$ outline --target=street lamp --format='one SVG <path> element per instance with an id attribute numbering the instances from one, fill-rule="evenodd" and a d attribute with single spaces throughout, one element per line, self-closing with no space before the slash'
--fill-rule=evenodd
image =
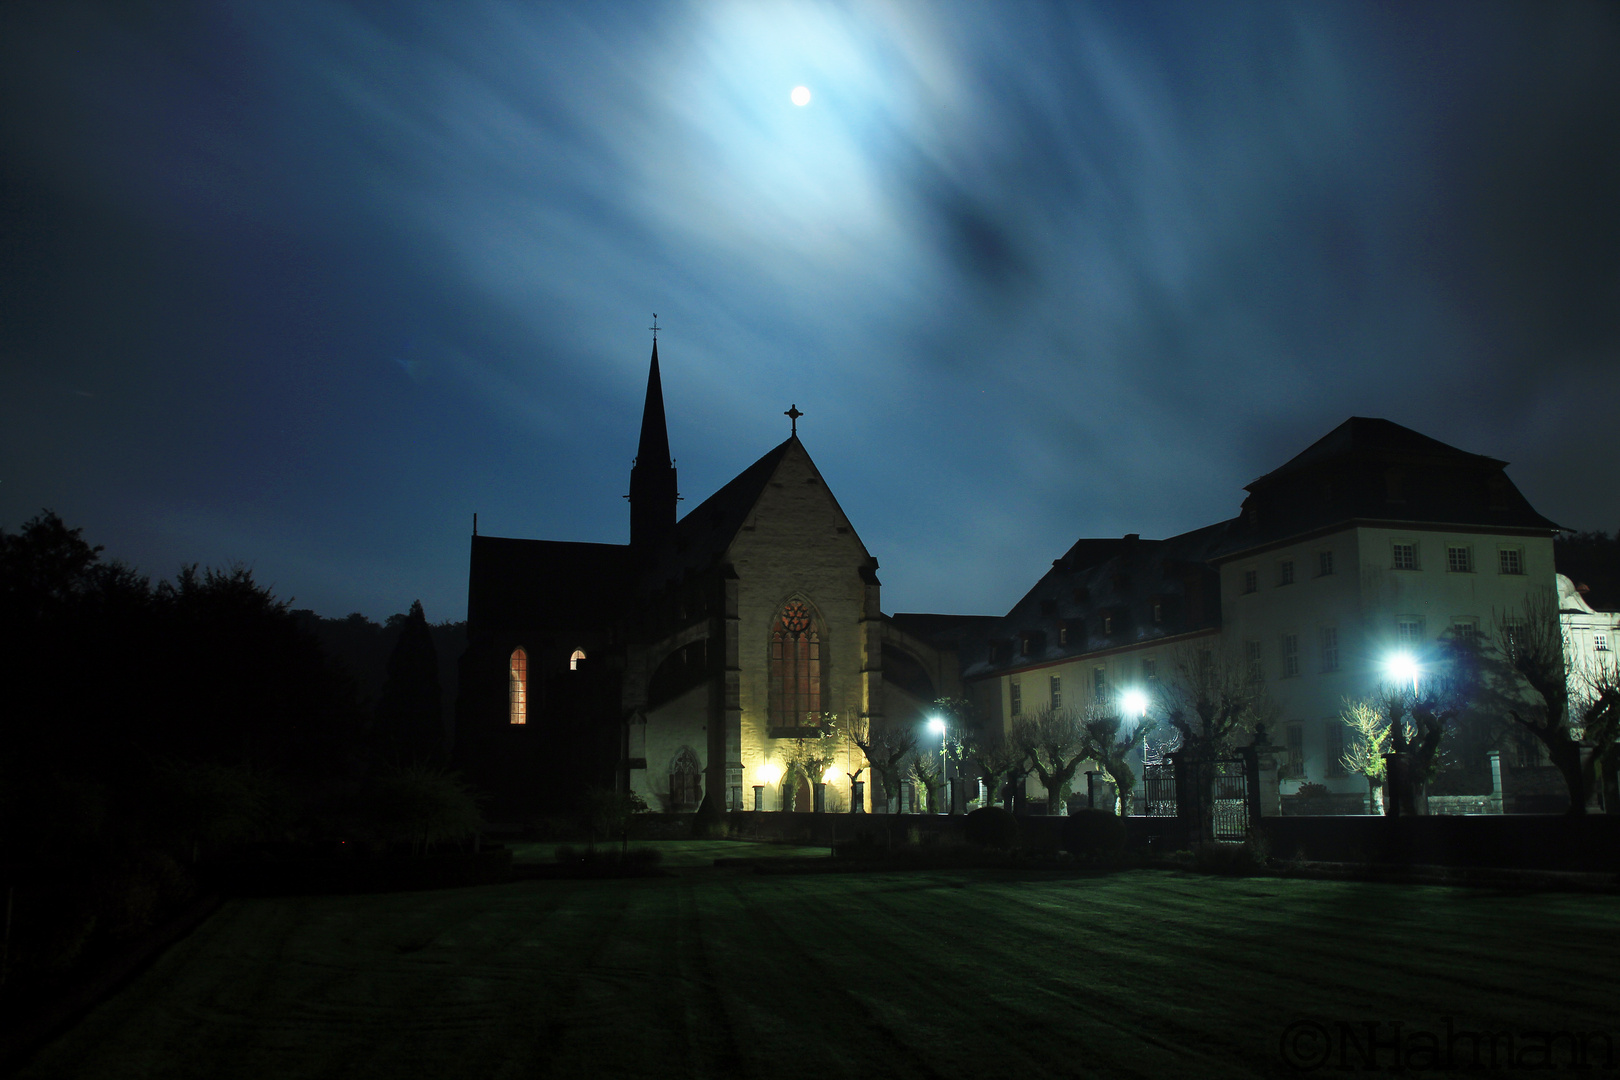
<path id="1" fill-rule="evenodd" d="M 946 737 L 947 727 L 945 721 L 940 717 L 936 715 L 929 718 L 929 725 L 932 730 L 941 737 L 941 786 L 948 791 L 948 783 L 946 777 Z"/>
<path id="2" fill-rule="evenodd" d="M 1398 684 L 1411 683 L 1414 697 L 1417 693 L 1420 668 L 1414 657 L 1408 652 L 1398 652 L 1387 658 L 1384 665 L 1387 675 Z"/>
<path id="3" fill-rule="evenodd" d="M 1126 717 L 1139 721 L 1144 718 L 1149 706 L 1147 695 L 1139 689 L 1132 689 L 1124 692 L 1121 697 L 1121 707 Z"/>

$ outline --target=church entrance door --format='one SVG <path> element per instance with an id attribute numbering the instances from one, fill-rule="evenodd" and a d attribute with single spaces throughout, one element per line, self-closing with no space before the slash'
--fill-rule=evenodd
<path id="1" fill-rule="evenodd" d="M 795 812 L 809 813 L 813 810 L 811 788 L 807 779 L 801 776 L 798 780 L 794 798 L 793 808 Z"/>

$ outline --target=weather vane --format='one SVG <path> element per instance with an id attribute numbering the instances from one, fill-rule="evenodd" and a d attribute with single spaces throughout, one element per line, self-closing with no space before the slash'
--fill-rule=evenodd
<path id="1" fill-rule="evenodd" d="M 796 420 L 804 414 L 796 408 L 796 404 L 794 404 L 783 414 L 788 416 L 792 425 L 791 435 L 796 436 Z"/>
<path id="2" fill-rule="evenodd" d="M 657 320 L 658 316 L 657 313 L 653 313 L 653 324 L 651 328 L 654 340 L 656 343 L 656 338 L 659 328 L 657 324 Z"/>

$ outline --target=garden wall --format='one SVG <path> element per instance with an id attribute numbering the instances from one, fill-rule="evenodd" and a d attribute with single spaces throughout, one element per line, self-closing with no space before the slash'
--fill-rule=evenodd
<path id="1" fill-rule="evenodd" d="M 1258 830 L 1273 857 L 1336 862 L 1361 862 L 1593 872 L 1620 872 L 1620 815 L 1492 815 L 1473 816 L 1362 817 L 1262 817 Z"/>

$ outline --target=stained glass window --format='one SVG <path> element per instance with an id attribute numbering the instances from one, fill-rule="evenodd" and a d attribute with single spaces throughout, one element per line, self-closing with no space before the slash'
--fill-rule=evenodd
<path id="1" fill-rule="evenodd" d="M 512 652 L 509 662 L 509 708 L 510 724 L 526 724 L 526 703 L 527 659 L 525 650 L 520 647 Z"/>
<path id="2" fill-rule="evenodd" d="M 820 657 L 821 642 L 812 612 L 802 600 L 794 599 L 785 604 L 773 626 L 770 639 L 769 702 L 771 726 L 795 726 L 818 723 L 822 711 Z"/>

